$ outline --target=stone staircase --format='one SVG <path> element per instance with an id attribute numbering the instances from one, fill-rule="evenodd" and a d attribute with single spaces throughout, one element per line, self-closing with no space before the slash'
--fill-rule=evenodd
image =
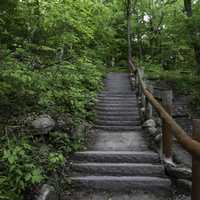
<path id="1" fill-rule="evenodd" d="M 145 136 L 142 130 L 140 122 L 140 118 L 138 110 L 137 99 L 134 91 L 132 91 L 129 81 L 128 74 L 124 73 L 109 73 L 105 81 L 105 89 L 98 96 L 96 107 L 96 122 L 93 130 L 90 135 L 91 141 L 87 150 L 82 152 L 78 152 L 74 155 L 71 166 L 72 174 L 71 181 L 74 188 L 74 192 L 70 198 L 79 200 L 86 199 L 92 200 L 115 199 L 152 200 L 156 200 L 160 199 L 164 200 L 171 199 L 171 181 L 166 177 L 164 168 L 160 163 L 160 159 L 158 154 L 150 150 L 145 140 Z M 105 195 L 110 194 L 109 198 Z"/>

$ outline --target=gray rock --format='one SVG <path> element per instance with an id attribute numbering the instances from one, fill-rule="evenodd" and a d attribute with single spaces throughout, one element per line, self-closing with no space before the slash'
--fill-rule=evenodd
<path id="1" fill-rule="evenodd" d="M 81 124 L 72 130 L 72 137 L 75 138 L 81 138 L 85 136 L 83 135 L 87 132 L 85 131 L 91 127 L 91 125 L 90 124 L 86 122 L 82 122 Z"/>
<path id="2" fill-rule="evenodd" d="M 162 127 L 162 119 L 158 117 L 156 119 L 155 117 L 155 122 L 157 127 Z"/>
<path id="3" fill-rule="evenodd" d="M 154 139 L 157 144 L 159 144 L 162 140 L 162 134 L 158 134 Z"/>
<path id="4" fill-rule="evenodd" d="M 149 127 L 148 130 L 149 134 L 155 136 L 157 135 L 157 128 L 153 127 Z"/>
<path id="5" fill-rule="evenodd" d="M 52 130 L 55 126 L 55 121 L 48 115 L 41 115 L 37 117 L 36 118 L 36 119 L 32 121 L 31 122 L 31 127 L 40 132 L 41 133 L 45 134 Z"/>
<path id="6" fill-rule="evenodd" d="M 37 200 L 59 200 L 59 197 L 54 188 L 54 187 L 47 184 L 44 184 L 41 189 L 40 192 L 39 196 L 38 196 Z"/>
<path id="7" fill-rule="evenodd" d="M 145 123 L 144 121 L 143 127 L 145 128 L 152 127 L 156 127 L 156 124 L 154 120 L 152 119 L 147 120 Z"/>
<path id="8" fill-rule="evenodd" d="M 190 193 L 192 189 L 192 182 L 188 180 L 183 179 L 180 179 L 176 180 L 176 185 L 178 189 L 179 190 L 183 192 L 184 193 Z"/>
<path id="9" fill-rule="evenodd" d="M 72 118 L 70 114 L 66 113 L 67 114 L 63 114 L 58 117 L 56 121 L 56 129 L 64 131 L 69 131 L 71 129 L 73 122 Z"/>
<path id="10" fill-rule="evenodd" d="M 180 167 L 175 167 L 170 165 L 166 165 L 166 170 L 168 175 L 176 179 L 182 179 L 191 180 L 192 178 L 192 174 L 191 170 L 186 168 Z"/>

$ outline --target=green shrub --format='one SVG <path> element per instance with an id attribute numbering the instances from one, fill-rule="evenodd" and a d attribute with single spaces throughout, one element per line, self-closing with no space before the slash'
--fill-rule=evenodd
<path id="1" fill-rule="evenodd" d="M 28 142 L 24 140 L 20 140 L 19 142 L 12 140 L 13 141 L 9 141 L 9 143 L 5 149 L 4 148 L 1 160 L 2 161 L 4 165 L 4 169 L 3 173 L 0 177 L 0 183 L 1 181 L 0 188 L 0 199 L 4 197 L 8 199 L 22 199 L 22 192 L 24 192 L 29 187 L 42 182 L 45 178 L 42 169 L 36 165 L 32 157 L 32 151 L 33 151 L 32 147 Z"/>
<path id="2" fill-rule="evenodd" d="M 101 89 L 101 83 L 103 68 L 99 66 L 94 65 L 90 60 L 81 59 L 75 64 L 64 63 L 61 65 L 55 65 L 42 70 L 34 70 L 29 68 L 23 64 L 16 63 L 11 66 L 4 67 L 0 75 L 0 84 L 1 82 L 0 91 L 1 96 L 0 107 L 1 112 L 10 114 L 10 111 L 18 114 L 21 113 L 34 110 L 40 110 L 52 112 L 68 112 L 81 118 L 87 114 L 86 110 L 88 102 L 92 101 L 95 96 L 97 90 Z"/>

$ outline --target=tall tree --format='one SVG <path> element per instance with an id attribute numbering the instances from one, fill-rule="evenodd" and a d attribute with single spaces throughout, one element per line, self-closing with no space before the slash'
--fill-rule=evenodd
<path id="1" fill-rule="evenodd" d="M 192 16 L 192 0 L 184 0 L 184 5 L 187 16 L 190 17 Z"/>
<path id="2" fill-rule="evenodd" d="M 127 28 L 128 40 L 128 59 L 131 60 L 132 58 L 132 43 L 131 45 L 132 36 L 131 38 L 132 32 L 131 22 L 132 10 L 132 0 L 127 0 L 126 4 L 127 10 L 127 26 L 128 30 Z"/>
<path id="3" fill-rule="evenodd" d="M 190 33 L 191 43 L 194 49 L 197 65 L 197 69 L 200 74 L 200 46 L 198 42 L 197 43 L 195 39 L 194 41 L 194 35 L 196 35 L 195 30 L 194 32 L 194 28 L 190 29 L 192 30 L 189 30 Z M 189 24 L 192 19 L 193 14 L 192 10 L 193 12 L 192 4 L 192 0 L 184 0 L 184 5 L 187 16 L 189 19 Z M 195 29 L 196 31 L 196 28 Z"/>

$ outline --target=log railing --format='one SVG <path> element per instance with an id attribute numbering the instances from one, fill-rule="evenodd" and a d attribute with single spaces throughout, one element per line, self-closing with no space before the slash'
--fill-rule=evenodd
<path id="1" fill-rule="evenodd" d="M 192 200 L 200 200 L 200 187 L 199 189 L 200 183 L 200 119 L 193 120 L 193 138 L 190 137 L 176 122 L 171 116 L 172 110 L 172 91 L 163 91 L 161 97 L 162 95 L 162 106 L 159 102 L 153 95 L 153 87 L 146 87 L 143 77 L 144 72 L 134 64 L 129 57 L 129 69 L 132 77 L 134 75 L 134 83 L 137 93 L 141 100 L 142 105 L 144 108 L 145 115 L 147 119 L 152 117 L 152 106 L 156 110 L 163 122 L 163 134 L 162 139 L 163 143 L 162 146 L 163 160 L 166 162 L 172 162 L 172 149 L 173 135 L 177 141 L 186 151 L 190 153 L 193 159 L 192 160 Z"/>

